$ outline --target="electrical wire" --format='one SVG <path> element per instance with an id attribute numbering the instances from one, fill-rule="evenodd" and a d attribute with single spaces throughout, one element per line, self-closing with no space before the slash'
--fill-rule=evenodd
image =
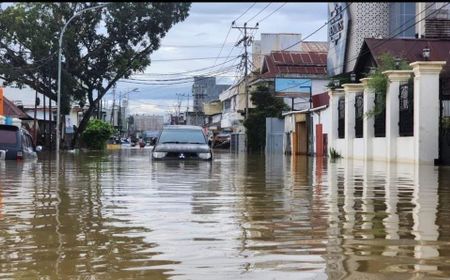
<path id="1" fill-rule="evenodd" d="M 269 3 L 261 10 L 251 18 L 245 22 L 250 22 L 252 20 L 260 14 L 273 3 L 271 2 Z"/>
<path id="2" fill-rule="evenodd" d="M 263 22 L 265 20 L 279 10 L 288 3 L 286 2 L 284 3 L 272 12 L 257 22 L 259 23 Z"/>
<path id="3" fill-rule="evenodd" d="M 239 17 L 234 20 L 234 22 L 236 22 L 244 15 L 254 6 L 255 6 L 256 2 L 255 2 L 248 8 L 247 9 L 247 10 L 242 13 Z"/>
<path id="4" fill-rule="evenodd" d="M 211 69 L 218 66 L 223 65 L 232 61 L 234 61 L 239 58 L 242 56 L 237 56 L 220 64 L 218 64 L 214 66 L 210 66 L 202 68 L 187 71 L 175 73 L 137 73 L 132 75 L 151 75 L 168 76 L 177 75 L 177 76 L 189 73 L 193 73 L 205 70 Z"/>
<path id="5" fill-rule="evenodd" d="M 285 48 L 280 51 L 285 51 L 303 42 L 307 39 L 309 38 L 318 32 L 324 27 L 328 25 L 332 19 L 330 19 L 326 22 L 320 27 L 305 37 L 304 39 L 300 40 L 286 48 Z M 348 3 L 342 11 L 342 12 L 349 8 L 352 4 L 353 2 L 349 3 Z"/>

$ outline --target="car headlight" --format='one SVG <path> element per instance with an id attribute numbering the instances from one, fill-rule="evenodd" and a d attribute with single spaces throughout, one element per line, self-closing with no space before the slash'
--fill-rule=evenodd
<path id="1" fill-rule="evenodd" d="M 201 159 L 202 159 L 206 160 L 211 158 L 211 153 L 209 152 L 205 153 L 198 153 L 198 157 Z"/>
<path id="2" fill-rule="evenodd" d="M 152 154 L 153 158 L 160 159 L 160 158 L 164 158 L 167 154 L 167 152 L 153 152 Z"/>

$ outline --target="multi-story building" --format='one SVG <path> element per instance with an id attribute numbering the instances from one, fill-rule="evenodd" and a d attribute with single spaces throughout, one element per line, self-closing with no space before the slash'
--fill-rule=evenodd
<path id="1" fill-rule="evenodd" d="M 193 105 L 193 112 L 203 112 L 203 103 L 209 102 L 209 101 L 217 99 L 220 93 L 229 87 L 231 85 L 220 85 L 216 84 L 216 78 L 212 77 L 196 76 L 194 79 L 194 83 L 192 87 Z"/>
<path id="2" fill-rule="evenodd" d="M 162 129 L 162 128 L 164 124 L 164 117 L 160 115 L 151 115 L 135 114 L 137 115 L 133 115 L 134 123 L 134 130 L 137 131 L 147 131 L 158 130 Z"/>
<path id="3" fill-rule="evenodd" d="M 328 26 L 328 35 L 329 49 L 327 62 L 328 66 L 328 74 L 331 76 L 352 72 L 365 38 L 387 39 L 388 38 L 450 38 L 450 6 L 445 3 L 405 2 L 330 2 L 328 8 L 328 14 L 330 23 Z"/>

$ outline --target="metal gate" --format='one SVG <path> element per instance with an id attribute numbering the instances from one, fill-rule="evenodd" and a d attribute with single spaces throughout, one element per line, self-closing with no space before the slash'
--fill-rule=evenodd
<path id="1" fill-rule="evenodd" d="M 440 164 L 446 165 L 450 165 L 450 79 L 441 79 L 440 82 L 440 124 L 439 135 L 440 133 L 439 142 L 439 158 Z"/>
<path id="2" fill-rule="evenodd" d="M 274 153 L 283 154 L 283 148 L 284 126 L 284 119 L 272 118 L 266 118 L 266 144 L 265 149 L 266 153 Z"/>

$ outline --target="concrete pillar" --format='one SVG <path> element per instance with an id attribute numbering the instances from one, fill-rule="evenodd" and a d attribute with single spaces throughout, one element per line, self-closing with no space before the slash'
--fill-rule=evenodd
<path id="1" fill-rule="evenodd" d="M 416 163 L 429 163 L 433 164 L 435 159 L 439 159 L 439 74 L 446 63 L 445 61 L 420 61 L 409 64 L 413 67 L 414 75 L 414 126 L 415 148 L 415 159 Z"/>
<path id="2" fill-rule="evenodd" d="M 353 158 L 353 143 L 355 136 L 355 97 L 356 93 L 363 92 L 363 84 L 342 84 L 345 92 L 345 134 L 346 148 L 344 156 L 348 158 Z"/>
<path id="3" fill-rule="evenodd" d="M 329 94 L 330 98 L 329 100 L 329 104 L 331 112 L 330 121 L 330 127 L 328 143 L 329 148 L 333 148 L 336 149 L 336 139 L 338 139 L 338 102 L 340 97 L 345 95 L 344 94 L 344 90 L 342 89 L 337 89 L 333 90 L 329 90 L 328 94 Z M 338 151 L 341 152 L 342 154 L 342 151 Z"/>
<path id="4" fill-rule="evenodd" d="M 364 149 L 364 160 L 372 160 L 372 140 L 374 136 L 374 117 L 370 117 L 364 116 L 363 123 L 363 127 Z M 365 114 L 370 111 L 374 109 L 374 104 L 375 94 L 373 90 L 368 87 L 368 82 L 371 78 L 364 78 L 360 80 L 362 82 L 364 89 L 364 98 L 363 102 L 364 106 L 364 112 Z"/>
<path id="5" fill-rule="evenodd" d="M 399 96 L 399 87 L 401 83 L 407 82 L 413 72 L 409 70 L 390 70 L 382 72 L 389 78 L 388 86 L 386 94 L 386 123 L 387 157 L 387 161 L 396 161 L 397 157 L 397 139 L 399 136 Z"/>

